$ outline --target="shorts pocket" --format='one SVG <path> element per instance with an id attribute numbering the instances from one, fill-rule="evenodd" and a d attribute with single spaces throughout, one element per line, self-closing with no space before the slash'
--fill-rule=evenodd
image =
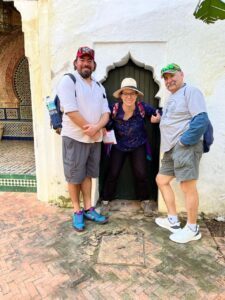
<path id="1" fill-rule="evenodd" d="M 187 167 L 191 167 L 193 162 L 194 157 L 193 152 L 193 151 L 192 147 L 188 146 L 182 146 L 178 144 L 177 144 L 174 149 L 173 156 L 175 170 L 176 169 Z"/>
<path id="2" fill-rule="evenodd" d="M 75 148 L 74 142 L 72 139 L 65 137 L 64 136 L 63 151 L 63 157 L 64 173 L 67 180 L 68 180 L 72 177 L 73 171 L 76 166 L 75 155 L 74 156 Z"/>
<path id="3" fill-rule="evenodd" d="M 201 140 L 199 143 L 195 145 L 194 154 L 196 159 L 199 160 L 201 159 L 203 152 L 203 143 Z"/>

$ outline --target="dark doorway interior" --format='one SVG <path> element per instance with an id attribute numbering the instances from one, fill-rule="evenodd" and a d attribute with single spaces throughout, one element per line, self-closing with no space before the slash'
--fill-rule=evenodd
<path id="1" fill-rule="evenodd" d="M 107 79 L 103 83 L 106 90 L 108 99 L 110 103 L 115 103 L 115 98 L 112 97 L 113 92 L 119 88 L 122 80 L 126 77 L 131 77 L 136 80 L 139 88 L 145 95 L 143 100 L 156 108 L 158 107 L 159 99 L 155 97 L 155 96 L 159 89 L 159 87 L 153 78 L 153 75 L 151 71 L 138 66 L 130 59 L 126 65 L 114 69 L 109 72 Z M 147 164 L 149 177 L 149 199 L 153 200 L 157 200 L 158 190 L 155 181 L 155 177 L 158 171 L 159 165 L 159 155 L 160 141 L 159 128 L 158 124 L 152 124 L 146 119 L 146 127 L 147 129 L 149 142 L 151 147 L 152 157 L 151 161 L 147 160 Z M 125 163 L 118 180 L 117 190 L 115 195 L 115 199 L 120 199 L 135 200 L 136 198 L 134 186 L 134 179 L 129 161 L 127 160 Z M 100 196 L 104 184 L 104 180 L 107 172 L 108 162 L 109 159 L 106 155 L 103 144 L 102 149 L 101 169 L 100 172 L 99 188 Z"/>

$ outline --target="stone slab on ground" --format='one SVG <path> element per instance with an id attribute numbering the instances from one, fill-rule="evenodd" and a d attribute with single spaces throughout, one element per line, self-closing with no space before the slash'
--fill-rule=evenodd
<path id="1" fill-rule="evenodd" d="M 125 234 L 120 235 L 112 236 L 103 236 L 101 241 L 99 253 L 97 261 L 97 264 L 122 265 L 144 266 L 145 261 L 144 254 L 144 241 L 143 236 L 137 235 Z"/>

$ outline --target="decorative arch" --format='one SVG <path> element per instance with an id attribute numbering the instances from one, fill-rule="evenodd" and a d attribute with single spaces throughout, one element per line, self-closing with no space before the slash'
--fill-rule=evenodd
<path id="1" fill-rule="evenodd" d="M 29 70 L 28 59 L 23 55 L 19 60 L 17 64 L 14 69 L 12 81 L 14 91 L 16 95 L 19 100 L 20 105 L 31 105 L 31 100 L 30 81 Z"/>
<path id="2" fill-rule="evenodd" d="M 128 77 L 124 74 L 130 74 L 130 77 L 133 77 L 137 82 L 139 87 L 146 95 L 145 99 L 144 97 L 145 102 L 149 103 L 154 106 L 159 106 L 159 98 L 157 94 L 159 90 L 159 84 L 157 80 L 155 80 L 154 71 L 153 67 L 144 64 L 140 62 L 133 58 L 130 52 L 119 61 L 114 63 L 106 68 L 106 75 L 104 80 L 101 80 L 102 84 L 106 87 L 108 98 L 110 101 L 114 101 L 112 97 L 113 90 L 119 88 L 121 82 L 124 77 Z M 113 70 L 117 70 L 123 70 L 119 76 L 120 82 L 113 82 L 108 85 L 108 78 L 110 73 L 113 73 Z M 150 75 L 152 88 L 150 94 L 147 88 L 148 84 L 146 81 L 146 76 L 149 72 Z M 139 73 L 137 69 L 145 73 L 143 77 L 145 79 L 143 82 L 141 78 L 137 77 Z M 132 68 L 135 69 L 132 73 Z"/>
<path id="3" fill-rule="evenodd" d="M 0 70 L 0 76 L 2 80 L 0 82 L 0 121 L 4 126 L 3 139 L 33 139 L 33 134 L 30 85 L 29 70 L 27 59 L 25 56 L 24 43 L 24 35 L 22 31 L 22 26 L 21 15 L 15 7 L 13 1 L 7 2 L 0 0 L 0 11 L 2 19 L 0 30 L 2 34 L 0 36 L 0 59 L 1 63 Z"/>
<path id="4" fill-rule="evenodd" d="M 24 56 L 24 43 L 23 34 L 19 33 L 11 43 L 9 44 L 7 49 L 5 53 L 5 56 L 7 56 L 6 61 L 8 61 L 8 64 L 5 73 L 5 78 L 6 86 L 5 84 L 7 96 L 9 100 L 16 99 L 16 102 L 19 103 L 19 99 L 17 94 L 15 92 L 13 81 L 15 70 L 17 66 L 20 61 Z"/>
<path id="5" fill-rule="evenodd" d="M 120 67 L 125 66 L 128 62 L 129 60 L 133 61 L 134 64 L 144 69 L 151 71 L 153 76 L 154 81 L 156 82 L 159 87 L 160 87 L 161 84 L 159 79 L 156 74 L 155 69 L 151 66 L 144 63 L 135 58 L 134 55 L 132 55 L 130 51 L 122 57 L 121 58 L 121 59 L 117 61 L 112 63 L 112 64 L 107 66 L 106 68 L 104 77 L 101 80 L 101 82 L 104 82 L 107 78 L 110 71 L 118 67 Z M 156 95 L 157 97 L 157 94 Z"/>

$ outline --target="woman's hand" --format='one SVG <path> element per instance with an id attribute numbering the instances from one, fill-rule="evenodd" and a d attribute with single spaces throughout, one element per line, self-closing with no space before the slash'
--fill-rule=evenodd
<path id="1" fill-rule="evenodd" d="M 156 116 L 154 115 L 151 116 L 150 121 L 152 123 L 159 123 L 161 118 L 161 116 L 158 110 L 156 110 Z"/>
<path id="2" fill-rule="evenodd" d="M 106 128 L 102 128 L 103 137 L 104 136 L 105 136 L 107 132 Z"/>

